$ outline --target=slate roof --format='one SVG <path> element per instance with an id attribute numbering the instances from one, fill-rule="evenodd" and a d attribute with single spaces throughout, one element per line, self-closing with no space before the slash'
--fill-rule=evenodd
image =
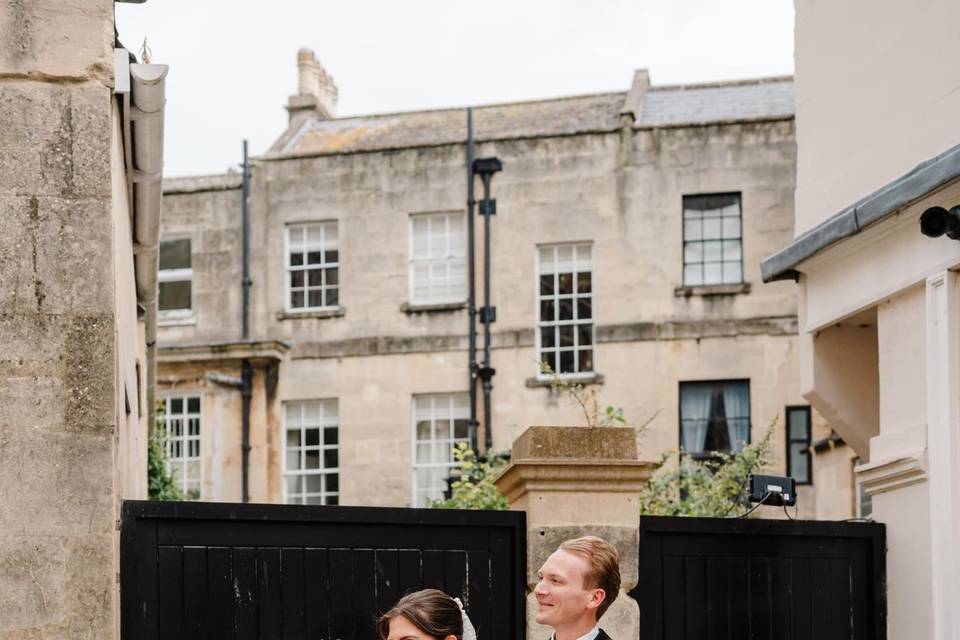
<path id="1" fill-rule="evenodd" d="M 465 108 L 448 109 L 347 117 L 324 120 L 313 118 L 306 121 L 294 131 L 287 131 L 267 153 L 266 158 L 302 155 L 328 154 L 459 143 L 464 141 L 466 133 Z M 641 114 L 634 122 L 638 128 L 744 120 L 786 118 L 793 116 L 793 79 L 783 77 L 714 84 L 652 87 L 646 92 Z M 480 141 L 502 139 L 552 136 L 592 132 L 609 132 L 619 129 L 627 92 L 607 93 L 473 107 L 475 138 Z"/>

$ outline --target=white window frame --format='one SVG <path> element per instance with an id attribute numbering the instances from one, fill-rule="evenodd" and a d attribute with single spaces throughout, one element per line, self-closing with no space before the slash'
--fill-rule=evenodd
<path id="1" fill-rule="evenodd" d="M 744 269 L 743 197 L 741 192 L 724 192 L 720 193 L 704 193 L 684 194 L 682 198 L 682 279 L 684 287 L 707 287 L 737 285 L 745 282 Z M 687 199 L 711 197 L 736 197 L 737 216 L 723 214 L 724 209 L 711 209 L 719 214 L 709 218 L 718 220 L 719 235 L 705 238 L 703 229 L 706 218 L 687 219 Z M 720 264 L 720 281 L 707 283 L 705 275 L 707 264 Z M 716 244 L 719 251 L 719 260 L 706 260 L 706 243 Z M 700 282 L 688 281 L 686 267 L 700 265 Z M 739 279 L 726 279 L 726 264 L 739 263 Z M 724 258 L 728 249 L 724 246 L 735 241 L 739 257 L 726 260 Z M 688 237 L 688 222 L 692 225 L 699 223 L 699 233 L 697 237 Z M 737 236 L 728 235 L 727 223 L 736 220 Z M 699 252 L 699 259 L 688 262 L 688 258 Z M 734 251 L 733 244 L 728 250 Z"/>
<path id="2" fill-rule="evenodd" d="M 427 503 L 419 504 L 418 497 L 417 471 L 424 469 L 447 469 L 452 471 L 458 467 L 450 454 L 450 461 L 436 462 L 435 449 L 439 446 L 437 442 L 447 441 L 436 437 L 436 421 L 441 420 L 449 420 L 449 443 L 451 451 L 456 444 L 461 442 L 470 443 L 469 430 L 469 394 L 465 392 L 418 394 L 412 397 L 411 410 L 412 426 L 411 424 L 412 444 L 411 458 L 413 463 L 411 498 L 411 505 L 415 507 L 426 507 Z M 431 436 L 430 441 L 418 440 L 417 426 L 418 417 L 429 416 Z M 431 445 L 431 462 L 418 463 L 416 445 L 427 442 Z M 456 437 L 455 423 L 458 419 L 467 422 L 467 434 L 463 437 Z M 427 413 L 418 412 L 418 403 L 430 402 Z M 437 412 L 441 402 L 446 413 Z M 440 499 L 443 495 L 426 498 L 429 499 Z"/>
<path id="3" fill-rule="evenodd" d="M 305 501 L 312 496 L 302 490 L 298 495 L 299 502 L 290 502 L 287 481 L 289 477 L 324 476 L 321 490 L 317 496 L 321 498 L 321 504 L 327 504 L 327 497 L 336 497 L 336 504 L 340 504 L 341 489 L 340 484 L 340 431 L 339 408 L 337 399 L 327 399 L 285 400 L 282 407 L 283 417 L 282 447 L 283 451 L 283 504 L 311 504 Z M 305 468 L 306 430 L 314 428 L 319 429 L 318 445 L 308 445 L 319 453 L 319 466 L 316 470 Z M 291 448 L 288 444 L 288 431 L 299 430 L 299 445 L 295 448 L 300 459 L 298 468 L 293 470 L 288 469 L 288 458 Z M 308 405 L 317 405 L 319 409 L 319 419 L 316 425 L 305 425 L 305 413 Z M 288 422 L 288 407 L 299 406 L 299 427 L 295 430 Z M 337 456 L 337 467 L 325 467 L 324 452 L 335 449 Z M 325 428 L 335 428 L 337 432 L 337 444 L 328 445 L 325 441 Z M 337 479 L 337 491 L 327 491 L 327 478 L 334 474 Z"/>
<path id="4" fill-rule="evenodd" d="M 535 255 L 535 279 L 534 286 L 536 318 L 535 345 L 537 362 L 536 369 L 536 379 L 548 382 L 553 377 L 543 372 L 541 366 L 543 360 L 542 341 L 542 328 L 549 326 L 556 327 L 570 325 L 575 326 L 573 348 L 575 368 L 579 368 L 578 355 L 581 349 L 579 331 L 575 328 L 588 322 L 580 319 L 544 321 L 541 317 L 541 275 L 548 275 L 543 269 L 541 258 L 541 251 L 552 248 L 556 259 L 556 251 L 562 247 L 574 247 L 574 272 L 579 273 L 584 270 L 580 268 L 576 254 L 577 248 L 588 247 L 590 255 L 586 262 L 591 276 L 591 289 L 588 295 L 579 295 L 574 284 L 573 296 L 574 316 L 576 316 L 576 300 L 581 297 L 589 297 L 591 302 L 591 317 L 589 321 L 591 329 L 591 355 L 592 369 L 588 371 L 578 371 L 566 373 L 559 373 L 559 340 L 557 336 L 557 346 L 550 349 L 558 353 L 554 375 L 569 380 L 596 378 L 597 364 L 596 334 L 595 275 L 593 259 L 593 244 L 590 240 L 576 242 L 537 244 Z M 559 311 L 555 310 L 555 315 L 559 316 Z M 555 301 L 557 295 L 555 286 Z"/>
<path id="5" fill-rule="evenodd" d="M 409 268 L 408 283 L 408 299 L 412 305 L 450 304 L 465 302 L 467 293 L 466 258 L 466 219 L 463 211 L 444 211 L 438 212 L 415 213 L 410 215 L 408 241 Z M 454 295 L 440 296 L 429 295 L 425 298 L 417 298 L 416 293 L 416 267 L 425 265 L 427 269 L 426 287 L 430 292 L 442 282 L 454 283 L 451 273 L 459 263 L 464 275 L 459 285 L 459 289 Z M 414 227 L 418 219 L 425 220 L 428 226 L 427 237 L 427 255 L 419 257 L 416 253 Z M 442 235 L 444 245 L 442 256 L 436 257 L 431 256 L 433 234 L 431 232 L 435 224 L 442 224 L 444 228 Z M 455 232 L 451 231 L 451 222 L 456 219 L 460 221 L 461 233 L 459 251 L 453 241 L 456 237 Z M 439 282 L 433 278 L 431 272 L 436 265 L 442 265 L 445 276 Z"/>
<path id="6" fill-rule="evenodd" d="M 294 222 L 286 224 L 284 230 L 284 308 L 286 312 L 291 314 L 323 311 L 338 310 L 341 305 L 340 231 L 338 220 L 320 220 L 322 221 Z M 337 304 L 316 306 L 309 306 L 309 293 L 305 279 L 304 296 L 305 307 L 292 307 L 291 302 L 291 291 L 292 287 L 291 274 L 295 271 L 308 271 L 307 264 L 295 266 L 291 264 L 291 232 L 295 229 L 303 229 L 305 237 L 311 227 L 321 228 L 321 242 L 317 245 L 312 245 L 305 240 L 302 246 L 305 254 L 312 248 L 324 251 L 331 248 L 337 250 L 337 261 L 329 263 L 325 262 L 312 266 L 325 270 L 333 268 L 337 268 Z M 336 238 L 330 247 L 327 242 L 327 235 L 329 227 L 335 229 Z M 326 299 L 326 284 L 322 283 L 324 301 Z"/>
<path id="7" fill-rule="evenodd" d="M 161 283 L 180 282 L 187 281 L 191 283 L 191 294 L 190 307 L 182 309 L 159 310 L 158 313 L 162 318 L 179 318 L 190 317 L 194 315 L 193 306 L 193 285 L 192 281 L 193 277 L 192 260 L 192 238 L 187 235 L 175 235 L 161 238 L 161 242 L 167 242 L 187 240 L 190 244 L 191 260 L 191 268 L 167 269 L 158 269 L 158 275 L 157 294 L 159 300 L 159 289 Z"/>
<path id="8" fill-rule="evenodd" d="M 198 479 L 197 497 L 188 499 L 199 500 L 203 498 L 204 473 L 203 454 L 203 399 L 201 393 L 179 393 L 164 395 L 164 444 L 167 472 L 173 475 L 172 466 L 174 462 L 181 462 L 182 472 L 179 477 L 174 476 L 173 480 L 185 495 L 187 495 L 186 482 L 186 463 L 190 461 L 198 461 L 200 471 Z M 181 452 L 189 452 L 189 444 L 192 440 L 197 443 L 198 456 L 183 455 L 178 457 L 172 456 L 175 442 L 181 442 Z M 172 434 L 170 428 L 171 420 L 179 418 L 183 420 L 183 435 L 177 437 Z M 172 401 L 176 399 L 182 399 L 184 410 L 174 416 L 171 412 Z M 196 418 L 198 422 L 198 434 L 189 436 L 189 418 Z M 188 411 L 188 406 L 189 399 L 198 399 L 199 407 L 197 412 Z"/>

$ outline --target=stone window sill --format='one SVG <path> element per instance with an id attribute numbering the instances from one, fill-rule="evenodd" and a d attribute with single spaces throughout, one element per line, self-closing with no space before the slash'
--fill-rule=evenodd
<path id="1" fill-rule="evenodd" d="M 681 297 L 702 296 L 706 297 L 713 296 L 723 296 L 743 294 L 748 294 L 751 290 L 751 284 L 747 282 L 746 283 L 714 285 L 682 286 L 676 287 L 674 291 L 676 297 Z"/>
<path id="2" fill-rule="evenodd" d="M 344 306 L 328 309 L 296 312 L 291 312 L 283 311 L 277 312 L 276 316 L 278 320 L 313 319 L 326 319 L 343 317 L 347 311 Z"/>
<path id="3" fill-rule="evenodd" d="M 605 379 L 602 374 L 594 373 L 589 375 L 565 376 L 561 376 L 562 382 L 569 382 L 574 384 L 589 385 L 600 385 L 604 384 Z M 548 377 L 532 377 L 525 380 L 525 386 L 528 388 L 550 388 L 552 379 Z"/>
<path id="4" fill-rule="evenodd" d="M 193 326 L 197 324 L 197 317 L 191 313 L 189 315 L 183 314 L 164 315 L 161 311 L 157 319 L 157 327 L 164 327 L 187 326 Z"/>
<path id="5" fill-rule="evenodd" d="M 408 315 L 424 313 L 432 313 L 453 312 L 466 309 L 466 302 L 455 302 L 453 303 L 425 304 L 404 303 L 400 305 L 400 310 Z"/>

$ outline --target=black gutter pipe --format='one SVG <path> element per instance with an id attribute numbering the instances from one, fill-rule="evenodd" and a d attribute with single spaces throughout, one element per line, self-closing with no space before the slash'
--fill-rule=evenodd
<path id="1" fill-rule="evenodd" d="M 468 368 L 470 407 L 469 432 L 472 450 L 476 451 L 478 446 L 477 437 L 477 374 L 476 351 L 477 332 L 476 325 L 475 252 L 473 212 L 475 206 L 474 193 L 474 181 L 473 164 L 475 153 L 473 129 L 472 107 L 467 107 L 467 135 L 466 156 L 467 178 L 467 223 L 468 323 Z"/>
<path id="2" fill-rule="evenodd" d="M 490 197 L 490 184 L 494 173 L 502 171 L 502 164 L 497 157 L 474 159 L 473 171 L 480 176 L 483 186 L 483 195 L 478 211 L 484 218 L 484 305 L 479 311 L 479 318 L 484 327 L 484 351 L 483 364 L 477 371 L 482 383 L 484 399 L 484 437 L 485 451 L 492 449 L 492 409 L 491 404 L 492 378 L 496 374 L 491 362 L 491 324 L 496 321 L 496 308 L 490 304 L 490 272 L 491 250 L 490 225 L 491 217 L 496 214 L 496 200 Z"/>
<path id="3" fill-rule="evenodd" d="M 249 219 L 249 206 L 250 174 L 248 150 L 248 141 L 243 140 L 242 214 L 242 340 L 249 340 L 249 291 L 251 283 L 249 275 L 249 246 L 250 242 Z M 250 502 L 249 487 L 250 421 L 250 416 L 252 389 L 252 366 L 250 360 L 245 358 L 242 362 L 242 382 L 241 386 L 242 408 L 242 503 Z"/>

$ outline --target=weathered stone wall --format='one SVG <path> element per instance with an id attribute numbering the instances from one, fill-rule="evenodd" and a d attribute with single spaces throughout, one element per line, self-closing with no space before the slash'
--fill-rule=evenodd
<path id="1" fill-rule="evenodd" d="M 536 245 L 551 242 L 592 241 L 594 248 L 595 369 L 603 378 L 600 401 L 621 407 L 634 424 L 660 412 L 639 445 L 647 458 L 679 444 L 678 381 L 750 378 L 754 439 L 761 437 L 772 420 L 780 420 L 773 446 L 776 469 L 784 469 L 784 406 L 803 403 L 795 359 L 796 297 L 791 283 L 760 284 L 758 261 L 791 238 L 795 145 L 791 120 L 764 122 L 638 130 L 625 137 L 617 132 L 480 143 L 477 155 L 497 155 L 505 163 L 492 188 L 499 207 L 493 223 L 492 297 L 499 316 L 494 328 L 494 447 L 504 450 L 525 427 L 535 424 L 580 424 L 583 416 L 568 400 L 537 384 L 534 338 Z M 412 439 L 411 396 L 420 393 L 467 391 L 465 309 L 411 313 L 400 309 L 408 300 L 408 238 L 410 213 L 464 209 L 465 193 L 464 148 L 459 144 L 375 152 L 349 153 L 257 162 L 252 183 L 252 338 L 290 340 L 292 348 L 280 371 L 279 399 L 338 398 L 341 424 L 341 500 L 348 504 L 408 505 L 411 495 Z M 228 341 L 240 336 L 233 323 L 240 315 L 239 190 L 236 176 L 170 181 L 165 199 L 164 232 L 193 234 L 196 324 L 163 329 L 161 344 Z M 726 191 L 742 191 L 746 293 L 706 297 L 677 290 L 682 284 L 682 195 Z M 339 221 L 342 317 L 290 317 L 284 315 L 284 226 L 290 222 L 335 220 Z M 224 243 L 228 237 L 236 248 L 231 256 Z"/>
<path id="2" fill-rule="evenodd" d="M 0 334 L 0 639 L 21 640 L 44 638 L 115 638 L 116 564 L 115 442 L 117 425 L 117 335 L 124 330 L 136 332 L 136 319 L 131 326 L 119 328 L 116 317 L 113 211 L 111 187 L 113 3 L 107 0 L 79 1 L 11 1 L 0 7 Z"/>

